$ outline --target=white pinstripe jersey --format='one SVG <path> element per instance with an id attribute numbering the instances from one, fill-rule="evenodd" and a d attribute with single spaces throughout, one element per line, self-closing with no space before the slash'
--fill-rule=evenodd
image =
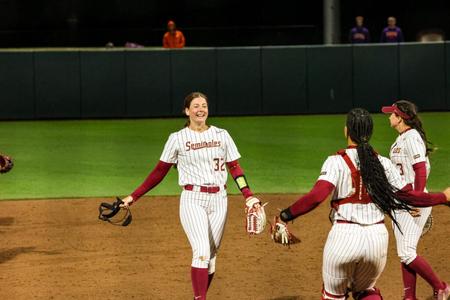
<path id="1" fill-rule="evenodd" d="M 343 199 L 352 195 L 355 191 L 352 183 L 351 172 L 341 155 L 337 155 L 329 156 L 323 165 L 318 180 L 325 180 L 331 183 L 336 187 L 333 193 L 331 200 Z M 374 203 L 363 204 L 357 203 L 346 203 L 339 206 L 338 211 L 334 211 L 334 220 L 344 220 L 356 223 L 368 225 L 377 223 L 384 219 L 384 213 L 378 209 Z M 391 185 L 399 189 L 405 187 L 396 168 L 389 159 L 379 155 L 378 157 L 385 170 L 387 178 Z M 347 154 L 355 166 L 359 169 L 359 161 L 356 148 L 345 149 Z"/>
<path id="2" fill-rule="evenodd" d="M 410 129 L 399 135 L 390 150 L 390 156 L 391 160 L 397 167 L 405 183 L 414 185 L 415 175 L 413 165 L 420 162 L 426 162 L 427 176 L 428 177 L 430 170 L 430 163 L 428 158 L 426 155 L 426 147 L 419 133 L 416 129 Z"/>
<path id="3" fill-rule="evenodd" d="M 225 163 L 239 159 L 240 155 L 233 140 L 227 131 L 211 125 L 205 132 L 197 132 L 192 130 L 187 127 L 170 135 L 166 143 L 162 154 L 160 160 L 169 163 L 177 164 L 179 176 L 179 185 L 182 186 L 189 184 L 196 185 L 205 185 L 222 186 L 226 184 L 227 178 L 227 171 Z"/>

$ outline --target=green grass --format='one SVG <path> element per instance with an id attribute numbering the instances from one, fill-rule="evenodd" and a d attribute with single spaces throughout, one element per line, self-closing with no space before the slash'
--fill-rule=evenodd
<path id="1" fill-rule="evenodd" d="M 0 176 L 0 199 L 79 197 L 125 195 L 130 193 L 147 175 L 158 160 L 164 144 L 170 132 L 178 130 L 185 122 L 180 119 L 152 119 L 148 120 L 58 121 L 0 122 L 0 151 L 15 157 L 15 167 L 11 173 Z M 210 118 L 210 123 L 227 129 L 233 137 L 242 155 L 241 163 L 253 190 L 259 193 L 302 193 L 308 191 L 317 177 L 322 164 L 326 157 L 346 145 L 343 136 L 344 115 L 307 115 L 301 116 L 247 117 Z M 431 156 L 432 169 L 428 187 L 436 191 L 449 185 L 450 173 L 450 113 L 423 113 L 422 117 L 430 139 L 439 150 Z M 386 155 L 397 134 L 389 127 L 387 117 L 383 115 L 374 115 L 375 129 L 372 143 L 382 155 Z M 164 181 L 149 194 L 155 195 L 173 195 L 179 193 L 176 170 L 172 170 Z M 229 181 L 230 193 L 238 193 L 233 183 Z"/>

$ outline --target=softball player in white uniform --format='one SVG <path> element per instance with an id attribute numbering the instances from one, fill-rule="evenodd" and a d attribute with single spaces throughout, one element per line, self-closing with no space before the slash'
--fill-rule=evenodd
<path id="1" fill-rule="evenodd" d="M 238 163 L 240 155 L 233 140 L 227 131 L 213 126 L 208 126 L 206 122 L 208 115 L 207 97 L 203 93 L 196 92 L 188 95 L 185 100 L 185 113 L 189 118 L 186 127 L 177 132 L 171 134 L 165 146 L 159 163 L 140 187 L 134 192 L 123 200 L 126 205 L 130 205 L 155 186 L 162 180 L 172 166 L 176 165 L 179 175 L 179 184 L 183 189 L 180 199 L 180 217 L 183 228 L 191 245 L 193 253 L 191 268 L 191 276 L 194 294 L 194 299 L 206 299 L 206 293 L 215 272 L 216 258 L 223 234 L 227 215 L 227 194 L 226 190 L 227 174 L 227 166 L 246 199 L 250 199 L 259 206 L 259 200 L 253 197 L 241 168 Z"/>
<path id="2" fill-rule="evenodd" d="M 412 185 L 413 189 L 418 191 L 422 191 L 426 190 L 426 183 L 430 170 L 430 164 L 428 156 L 432 149 L 427 147 L 427 141 L 425 132 L 422 127 L 422 124 L 417 114 L 416 106 L 411 102 L 404 100 L 400 100 L 391 106 L 383 107 L 382 112 L 390 114 L 390 125 L 400 133 L 390 150 L 390 156 L 391 160 L 398 169 L 403 181 L 407 184 Z M 405 300 L 416 300 L 416 274 L 418 274 L 426 280 L 433 288 L 435 297 L 438 297 L 439 293 L 444 295 L 439 299 L 447 299 L 450 294 L 450 289 L 447 284 L 440 279 L 433 271 L 431 267 L 423 257 L 417 255 L 417 246 L 422 233 L 423 228 L 431 212 L 431 207 L 419 208 L 420 216 L 413 216 L 407 212 L 401 211 L 397 212 L 396 216 L 402 232 L 396 227 L 393 228 L 397 243 L 397 251 L 401 261 Z"/>
<path id="3" fill-rule="evenodd" d="M 280 219 L 285 222 L 289 221 L 312 210 L 323 201 L 331 196 L 331 217 L 333 224 L 324 249 L 322 270 L 324 285 L 321 299 L 346 300 L 350 288 L 355 299 L 382 299 L 379 289 L 374 287 L 385 266 L 388 247 L 388 233 L 384 223 L 385 213 L 392 218 L 394 209 L 409 210 L 406 202 L 421 206 L 425 205 L 424 199 L 436 205 L 446 203 L 450 195 L 450 188 L 445 193 L 429 194 L 421 192 L 411 192 L 406 189 L 396 168 L 388 158 L 377 155 L 369 143 L 373 128 L 372 118 L 365 109 L 353 109 L 348 114 L 345 132 L 348 143 L 348 148 L 340 151 L 335 155 L 328 157 L 323 166 L 319 177 L 313 189 L 288 208 L 280 212 Z"/>

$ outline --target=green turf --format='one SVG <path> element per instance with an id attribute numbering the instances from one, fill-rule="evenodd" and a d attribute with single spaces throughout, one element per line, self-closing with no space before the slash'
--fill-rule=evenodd
<path id="1" fill-rule="evenodd" d="M 146 176 L 158 160 L 164 144 L 170 132 L 178 130 L 185 122 L 181 119 L 152 119 L 148 120 L 58 121 L 14 122 L 0 122 L 0 150 L 14 157 L 16 166 L 11 173 L 0 176 L 0 199 L 79 197 L 125 195 L 130 193 Z M 307 115 L 301 116 L 250 117 L 211 118 L 210 123 L 227 129 L 233 137 L 243 157 L 241 161 L 253 190 L 259 193 L 303 193 L 309 189 L 317 177 L 322 163 L 326 157 L 344 146 L 343 127 L 345 115 Z M 423 113 L 422 117 L 430 139 L 438 149 L 431 157 L 432 169 L 428 187 L 432 189 L 441 189 L 449 184 L 450 174 L 450 113 Z M 386 155 L 389 147 L 396 137 L 395 133 L 388 125 L 387 116 L 374 114 L 375 131 L 372 143 L 382 155 Z M 164 181 L 150 194 L 157 195 L 171 195 L 179 193 L 176 170 L 172 170 Z M 230 193 L 238 193 L 233 183 L 229 181 Z"/>

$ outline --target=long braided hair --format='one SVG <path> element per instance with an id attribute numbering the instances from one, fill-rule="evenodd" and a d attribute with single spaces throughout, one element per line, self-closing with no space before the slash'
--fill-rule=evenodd
<path id="1" fill-rule="evenodd" d="M 367 110 L 360 108 L 355 108 L 348 113 L 346 122 L 347 134 L 353 142 L 357 144 L 357 152 L 359 160 L 360 173 L 365 187 L 373 202 L 380 210 L 391 218 L 396 226 L 400 229 L 393 212 L 395 210 L 404 210 L 409 211 L 411 210 L 406 203 L 402 202 L 399 195 L 395 193 L 399 190 L 390 184 L 386 176 L 384 167 L 379 160 L 378 155 L 370 144 L 369 141 L 372 135 L 373 129 L 373 122 L 372 118 Z"/>
<path id="2" fill-rule="evenodd" d="M 428 140 L 420 118 L 419 119 L 417 107 L 414 103 L 406 100 L 400 100 L 395 103 L 399 110 L 408 115 L 411 119 L 403 119 L 404 123 L 412 128 L 416 129 L 420 135 L 425 145 L 426 149 L 426 154 L 427 156 L 434 151 L 433 150 L 432 143 Z"/>

